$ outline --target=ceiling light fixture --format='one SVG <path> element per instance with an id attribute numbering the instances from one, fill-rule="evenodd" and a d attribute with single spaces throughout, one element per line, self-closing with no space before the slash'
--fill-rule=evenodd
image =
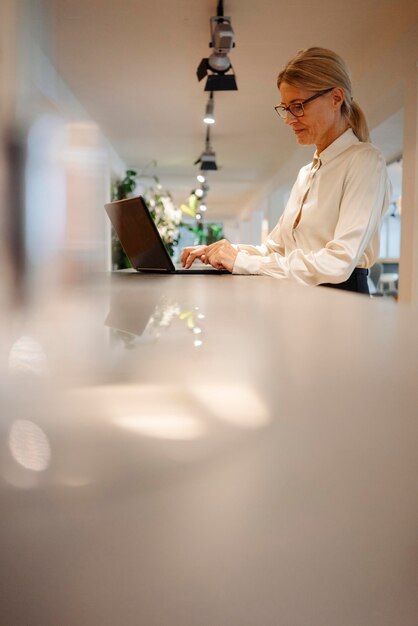
<path id="1" fill-rule="evenodd" d="M 214 110 L 214 105 L 213 92 L 211 92 L 206 106 L 204 119 L 204 123 L 208 124 L 212 124 L 215 123 Z"/>
<path id="2" fill-rule="evenodd" d="M 208 77 L 205 87 L 205 91 L 217 91 L 236 90 L 238 89 L 233 69 L 227 54 L 235 47 L 234 34 L 231 23 L 231 18 L 223 16 L 223 1 L 219 0 L 217 8 L 217 16 L 210 18 L 211 41 L 208 46 L 214 50 L 210 56 L 202 59 L 197 70 L 197 75 L 199 82 L 206 76 Z"/>
<path id="3" fill-rule="evenodd" d="M 198 174 L 197 177 L 198 182 L 203 183 L 207 180 L 205 178 L 202 174 Z"/>
<path id="4" fill-rule="evenodd" d="M 196 165 L 200 162 L 200 169 L 204 171 L 207 170 L 217 170 L 218 168 L 216 162 L 216 155 L 212 148 L 210 144 L 210 125 L 207 125 L 205 149 L 194 163 Z"/>

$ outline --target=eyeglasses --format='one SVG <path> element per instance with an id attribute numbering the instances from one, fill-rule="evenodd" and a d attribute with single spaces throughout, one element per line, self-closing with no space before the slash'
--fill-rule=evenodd
<path id="1" fill-rule="evenodd" d="M 289 106 L 279 105 L 274 107 L 279 116 L 283 119 L 285 119 L 288 111 L 295 117 L 302 117 L 304 114 L 304 105 L 328 93 L 334 89 L 333 87 L 323 90 L 304 100 L 302 102 L 290 104 Z"/>

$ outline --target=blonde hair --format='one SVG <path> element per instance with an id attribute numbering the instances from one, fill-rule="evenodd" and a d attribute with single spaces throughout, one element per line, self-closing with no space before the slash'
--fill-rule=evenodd
<path id="1" fill-rule="evenodd" d="M 368 125 L 364 113 L 358 104 L 353 101 L 352 88 L 349 69 L 341 57 L 329 49 L 317 47 L 312 47 L 300 51 L 288 62 L 278 76 L 277 83 L 279 89 L 283 81 L 295 87 L 315 91 L 320 91 L 332 87 L 339 87 L 343 89 L 345 97 L 341 107 L 341 113 L 355 134 L 362 143 L 370 141 Z"/>

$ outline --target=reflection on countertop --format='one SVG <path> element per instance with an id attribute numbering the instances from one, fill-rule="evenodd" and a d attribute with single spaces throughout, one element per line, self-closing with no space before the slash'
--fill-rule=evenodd
<path id="1" fill-rule="evenodd" d="M 153 307 L 152 301 L 138 302 L 134 307 L 130 298 L 124 301 L 122 294 L 114 294 L 111 299 L 110 308 L 104 324 L 112 329 L 111 338 L 116 343 L 120 340 L 127 349 L 131 349 L 140 344 L 157 342 L 170 328 L 175 331 L 174 327 L 180 323 L 187 328 L 190 333 L 193 346 L 197 348 L 203 345 L 202 326 L 205 316 L 198 306 L 193 307 L 181 306 L 177 299 L 168 299 L 162 295 Z"/>

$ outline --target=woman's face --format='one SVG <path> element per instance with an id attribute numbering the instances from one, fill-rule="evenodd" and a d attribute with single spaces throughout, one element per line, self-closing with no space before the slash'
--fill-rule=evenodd
<path id="1" fill-rule="evenodd" d="M 340 110 L 344 95 L 342 89 L 336 88 L 304 105 L 304 116 L 295 118 L 288 110 L 285 121 L 292 129 L 296 136 L 298 143 L 302 145 L 316 145 L 319 152 L 332 143 L 347 127 L 346 121 L 342 118 Z M 280 86 L 281 103 L 285 106 L 306 100 L 317 92 L 298 88 L 283 82 Z"/>

